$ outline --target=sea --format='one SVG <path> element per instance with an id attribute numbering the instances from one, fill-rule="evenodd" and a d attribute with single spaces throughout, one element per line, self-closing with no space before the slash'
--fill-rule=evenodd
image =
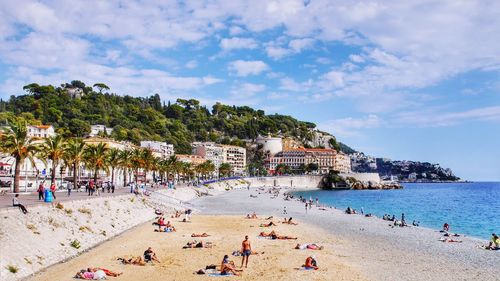
<path id="1" fill-rule="evenodd" d="M 410 225 L 414 220 L 422 226 L 437 229 L 442 229 L 444 223 L 449 223 L 451 232 L 463 234 L 482 239 L 489 239 L 492 233 L 500 233 L 500 182 L 475 182 L 471 183 L 403 183 L 404 188 L 396 190 L 334 190 L 330 191 L 322 190 L 295 192 L 296 196 L 302 196 L 306 198 L 319 199 L 320 204 L 336 207 L 338 209 L 354 208 L 359 212 L 362 208 L 365 214 L 370 213 L 381 218 L 384 214 L 395 215 L 399 220 L 403 212 L 407 221 Z"/>

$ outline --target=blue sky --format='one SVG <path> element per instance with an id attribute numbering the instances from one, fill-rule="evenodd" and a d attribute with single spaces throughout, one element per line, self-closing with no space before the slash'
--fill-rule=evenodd
<path id="1" fill-rule="evenodd" d="M 134 1 L 0 1 L 0 97 L 5 98 L 13 94 L 22 94 L 22 86 L 32 82 L 58 84 L 77 79 L 89 84 L 104 82 L 116 93 L 143 96 L 159 93 L 165 101 L 180 98 L 195 98 L 210 106 L 216 101 L 264 109 L 268 113 L 289 114 L 303 120 L 316 122 L 319 128 L 335 135 L 342 141 L 370 155 L 433 162 L 452 168 L 459 177 L 474 180 L 500 180 L 500 1 L 415 0 L 399 1 L 335 1 L 331 0 L 287 1 Z"/>

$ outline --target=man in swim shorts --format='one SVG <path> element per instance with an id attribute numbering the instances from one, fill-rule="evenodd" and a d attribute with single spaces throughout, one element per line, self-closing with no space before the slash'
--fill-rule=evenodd
<path id="1" fill-rule="evenodd" d="M 251 255 L 251 245 L 247 235 L 246 237 L 245 235 L 245 239 L 242 243 L 242 263 L 240 267 L 243 267 L 244 262 L 245 264 L 245 268 L 247 268 L 249 256 Z"/>

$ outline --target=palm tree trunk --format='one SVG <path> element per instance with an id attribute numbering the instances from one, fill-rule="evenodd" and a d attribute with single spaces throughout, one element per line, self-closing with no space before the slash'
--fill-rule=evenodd
<path id="1" fill-rule="evenodd" d="M 14 178 L 14 193 L 19 193 L 20 185 L 19 187 L 20 179 L 20 173 L 22 162 L 22 160 L 18 157 L 16 157 L 15 171 Z"/>
<path id="2" fill-rule="evenodd" d="M 52 164 L 51 177 L 51 184 L 54 184 L 55 183 L 56 173 L 55 161 L 52 160 Z"/>
<path id="3" fill-rule="evenodd" d="M 96 166 L 94 173 L 94 184 L 97 185 L 97 177 L 98 173 L 98 169 Z"/>
<path id="4" fill-rule="evenodd" d="M 77 163 L 73 163 L 73 188 L 75 188 L 76 190 L 77 186 Z"/>
<path id="5" fill-rule="evenodd" d="M 127 169 L 128 168 L 124 167 L 123 172 L 123 186 L 124 188 L 127 184 Z"/>

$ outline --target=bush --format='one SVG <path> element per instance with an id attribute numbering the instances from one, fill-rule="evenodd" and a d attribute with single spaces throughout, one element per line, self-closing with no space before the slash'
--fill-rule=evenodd
<path id="1" fill-rule="evenodd" d="M 78 210 L 80 213 L 92 215 L 90 214 L 92 213 L 90 209 L 83 207 L 81 208 L 78 209 Z"/>
<path id="2" fill-rule="evenodd" d="M 74 240 L 70 243 L 70 246 L 76 249 L 79 249 L 81 247 L 80 242 L 76 239 Z"/>
<path id="3" fill-rule="evenodd" d="M 55 207 L 58 209 L 62 210 L 63 208 L 64 210 L 64 206 L 59 202 L 58 202 Z"/>
<path id="4" fill-rule="evenodd" d="M 73 211 L 72 209 L 65 209 L 64 212 L 65 210 L 66 214 L 70 215 L 74 212 Z"/>
<path id="5" fill-rule="evenodd" d="M 8 269 L 8 271 L 14 274 L 18 272 L 19 270 L 20 269 L 16 266 L 12 265 L 8 265 L 7 267 L 6 265 L 6 269 Z"/>

